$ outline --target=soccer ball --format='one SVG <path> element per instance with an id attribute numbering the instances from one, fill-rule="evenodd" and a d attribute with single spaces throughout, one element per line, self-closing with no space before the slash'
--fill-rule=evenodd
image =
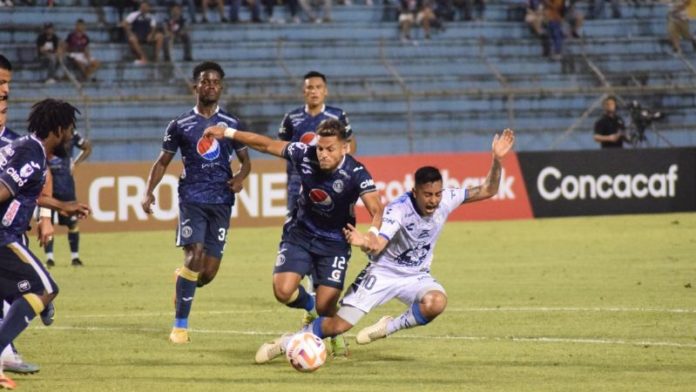
<path id="1" fill-rule="evenodd" d="M 303 332 L 293 335 L 287 345 L 286 357 L 290 364 L 297 370 L 301 372 L 310 372 L 314 371 L 324 364 L 326 359 L 327 353 L 326 347 L 322 339 L 309 332 Z"/>

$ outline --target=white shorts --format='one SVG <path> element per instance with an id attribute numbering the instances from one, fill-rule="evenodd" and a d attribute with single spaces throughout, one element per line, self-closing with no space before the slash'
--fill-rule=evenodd
<path id="1" fill-rule="evenodd" d="M 409 274 L 381 266 L 373 263 L 361 272 L 342 300 L 342 304 L 354 307 L 366 313 L 370 312 L 374 308 L 395 298 L 408 305 L 421 300 L 426 293 L 433 290 L 445 293 L 443 286 L 428 272 L 417 272 Z"/>

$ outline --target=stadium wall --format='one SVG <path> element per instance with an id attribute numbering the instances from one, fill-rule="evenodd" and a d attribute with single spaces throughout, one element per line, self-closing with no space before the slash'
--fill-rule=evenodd
<path id="1" fill-rule="evenodd" d="M 489 220 L 588 215 L 682 211 L 696 211 L 696 148 L 675 148 L 671 149 L 561 152 L 530 152 L 513 154 L 506 159 L 498 195 L 493 199 L 460 208 L 451 215 L 452 220 Z M 173 163 L 155 192 L 157 200 L 153 215 L 146 215 L 140 207 L 151 163 L 86 163 L 77 168 L 75 174 L 78 187 L 78 199 L 89 204 L 94 214 L 80 226 L 86 231 L 122 231 L 175 229 L 177 216 L 177 179 L 182 167 L 180 162 Z M 370 157 L 359 158 L 371 173 L 384 202 L 388 202 L 413 186 L 413 173 L 419 166 L 432 165 L 441 169 L 445 186 L 466 187 L 480 184 L 489 172 L 491 153 L 455 153 Z M 255 160 L 244 189 L 238 196 L 232 216 L 232 227 L 246 227 L 282 225 L 285 213 L 285 163 L 280 160 Z M 366 210 L 358 202 L 357 213 L 359 222 L 368 222 Z"/>

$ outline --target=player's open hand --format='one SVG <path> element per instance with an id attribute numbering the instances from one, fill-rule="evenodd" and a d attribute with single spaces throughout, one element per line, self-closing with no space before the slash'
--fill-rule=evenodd
<path id="1" fill-rule="evenodd" d="M 152 205 L 154 205 L 155 201 L 155 196 L 152 194 L 146 194 L 141 201 L 141 205 L 143 209 L 143 211 L 147 213 L 147 214 L 151 214 L 152 212 Z"/>
<path id="2" fill-rule="evenodd" d="M 223 126 L 224 122 L 223 124 L 220 124 L 208 127 L 204 130 L 203 136 L 206 137 L 213 137 L 217 139 L 222 139 L 224 136 L 224 132 L 227 127 L 227 125 Z"/>
<path id="3" fill-rule="evenodd" d="M 492 151 L 494 159 L 502 159 L 512 148 L 514 144 L 515 138 L 514 131 L 508 128 L 503 131 L 502 135 L 496 134 L 492 143 Z"/>
<path id="4" fill-rule="evenodd" d="M 351 224 L 347 224 L 345 228 L 343 228 L 343 233 L 345 237 L 347 242 L 352 245 L 362 247 L 365 245 L 366 241 L 365 236 L 361 233 Z"/>

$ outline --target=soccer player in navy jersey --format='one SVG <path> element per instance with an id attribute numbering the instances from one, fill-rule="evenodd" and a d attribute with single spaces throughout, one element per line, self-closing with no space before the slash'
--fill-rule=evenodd
<path id="1" fill-rule="evenodd" d="M 76 131 L 67 145 L 60 147 L 64 149 L 63 153 L 49 157 L 48 163 L 53 180 L 53 197 L 62 201 L 76 201 L 75 183 L 73 175 L 73 170 L 90 155 L 92 150 L 91 143 Z M 58 214 L 54 211 L 52 214 L 52 219 L 57 215 L 59 225 L 68 227 L 68 240 L 71 253 L 71 265 L 77 267 L 84 266 L 79 257 L 79 245 L 80 235 L 77 217 L 69 217 Z M 47 259 L 46 264 L 49 268 L 55 265 L 53 250 L 53 239 L 51 238 L 44 247 Z M 80 151 L 77 156 L 73 159 L 73 151 L 76 146 Z"/>
<path id="2" fill-rule="evenodd" d="M 0 297 L 12 303 L 0 327 L 0 347 L 6 347 L 24 330 L 36 315 L 42 314 L 58 293 L 58 287 L 40 261 L 28 248 L 25 234 L 38 200 L 42 194 L 47 172 L 47 155 L 52 153 L 71 138 L 75 125 L 77 109 L 67 102 L 50 99 L 46 99 L 34 105 L 28 119 L 28 128 L 29 134 L 0 149 L 0 274 Z M 61 202 L 54 199 L 42 201 L 44 207 L 55 208 L 68 215 L 86 216 L 90 212 L 87 206 L 76 202 L 70 203 Z M 15 383 L 4 374 L 0 363 L 0 386 L 10 389 L 16 387 Z"/>
<path id="3" fill-rule="evenodd" d="M 8 104 L 12 71 L 12 64 L 8 59 L 0 54 L 0 147 L 4 147 L 20 137 L 20 135 L 7 127 L 7 116 L 9 108 Z M 7 346 L 0 349 L 0 360 L 4 365 L 5 372 L 10 372 L 24 374 L 29 374 L 38 372 L 41 368 L 36 364 L 24 361 L 13 342 Z M 39 240 L 40 244 L 44 244 L 53 234 L 53 228 L 50 217 L 40 218 L 38 224 Z M 2 321 L 3 315 L 9 311 L 10 305 L 9 301 L 3 301 L 0 310 L 0 324 Z M 47 184 L 44 188 L 44 192 L 48 192 L 47 195 L 51 195 L 49 180 L 47 177 Z M 24 241 L 28 244 L 28 238 Z"/>
<path id="4" fill-rule="evenodd" d="M 332 119 L 339 120 L 346 130 L 346 135 L 349 140 L 350 153 L 354 154 L 356 150 L 356 145 L 352 129 L 346 114 L 342 109 L 324 104 L 328 93 L 327 80 L 325 75 L 317 71 L 310 71 L 303 76 L 303 92 L 305 105 L 297 108 L 285 114 L 278 132 L 278 139 L 290 142 L 301 142 L 308 145 L 314 145 L 316 138 L 316 129 L 323 120 Z M 301 179 L 299 174 L 291 162 L 287 162 L 287 216 L 291 217 L 296 206 L 300 195 Z M 340 353 L 347 356 L 348 352 L 343 340 L 332 338 L 331 343 L 334 355 Z M 303 318 L 303 323 L 308 324 L 316 317 L 316 313 L 306 312 Z M 307 276 L 308 283 L 307 290 L 313 294 L 314 290 L 311 276 Z"/>
<path id="5" fill-rule="evenodd" d="M 317 126 L 326 119 L 335 119 L 341 122 L 346 130 L 346 135 L 350 142 L 350 153 L 354 155 L 356 146 L 353 132 L 346 113 L 340 108 L 326 105 L 325 101 L 328 94 L 326 75 L 316 71 L 311 71 L 304 75 L 303 93 L 305 102 L 304 106 L 295 109 L 285 114 L 278 132 L 278 139 L 289 142 L 300 142 L 312 146 L 315 142 Z M 301 182 L 299 173 L 295 169 L 291 162 L 287 162 L 287 203 L 288 211 L 292 211 L 295 207 L 298 199 Z"/>
<path id="6" fill-rule="evenodd" d="M 237 131 L 231 127 L 214 126 L 206 129 L 206 134 L 219 139 L 224 138 L 239 141 L 258 151 L 284 158 L 293 164 L 301 177 L 301 194 L 296 208 L 286 224 L 276 260 L 273 276 L 273 291 L 277 300 L 289 307 L 310 311 L 315 310 L 320 316 L 333 316 L 337 310 L 337 303 L 343 287 L 351 250 L 341 230 L 349 224 L 355 225 L 354 205 L 360 198 L 372 217 L 372 226 L 367 240 L 376 242 L 376 233 L 381 222 L 383 208 L 372 177 L 364 166 L 348 154 L 348 140 L 346 129 L 340 121 L 330 118 L 318 125 L 316 143 L 312 146 L 299 142 L 292 143 L 275 140 L 250 132 Z M 316 288 L 316 299 L 309 295 L 300 282 L 305 275 L 312 275 Z M 268 362 L 275 355 L 262 348 L 256 354 L 256 363 Z"/>
<path id="7" fill-rule="evenodd" d="M 246 146 L 236 141 L 228 140 L 219 141 L 203 137 L 204 129 L 219 124 L 235 128 L 244 126 L 238 118 L 220 109 L 218 102 L 223 89 L 224 72 L 218 63 L 204 62 L 194 67 L 193 74 L 197 99 L 196 106 L 169 123 L 164 136 L 162 151 L 150 171 L 146 193 L 142 201 L 143 210 L 149 214 L 156 199 L 153 193 L 177 151 L 181 150 L 184 170 L 180 177 L 178 190 L 179 200 L 179 220 L 177 229 L 176 244 L 184 249 L 184 265 L 177 270 L 174 326 L 168 339 L 174 344 L 189 343 L 188 320 L 196 288 L 204 286 L 213 280 L 219 269 L 230 223 L 231 210 L 235 200 L 235 193 L 241 191 L 243 182 L 251 170 L 251 163 Z M 233 173 L 231 165 L 235 153 L 242 166 L 237 173 Z"/>

